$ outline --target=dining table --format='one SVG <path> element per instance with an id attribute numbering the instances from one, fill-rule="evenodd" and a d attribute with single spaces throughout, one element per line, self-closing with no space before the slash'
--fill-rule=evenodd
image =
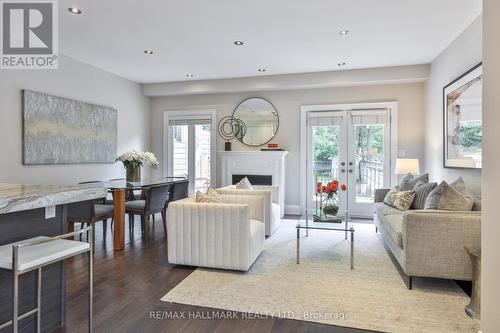
<path id="1" fill-rule="evenodd" d="M 112 193 L 113 198 L 114 212 L 113 217 L 114 221 L 113 238 L 113 243 L 114 251 L 122 251 L 125 247 L 125 212 L 126 194 L 135 191 L 154 186 L 179 183 L 188 182 L 188 179 L 184 177 L 163 177 L 159 178 L 144 178 L 139 181 L 131 182 L 124 180 L 115 180 L 105 181 L 87 185 L 90 187 L 104 187 L 108 189 L 108 191 Z"/>

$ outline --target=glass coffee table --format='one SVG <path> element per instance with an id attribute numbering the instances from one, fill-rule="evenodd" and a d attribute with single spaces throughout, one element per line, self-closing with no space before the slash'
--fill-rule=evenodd
<path id="1" fill-rule="evenodd" d="M 300 262 L 300 230 L 305 229 L 307 238 L 310 229 L 336 231 L 344 232 L 346 241 L 348 238 L 348 233 L 350 233 L 350 268 L 354 269 L 354 228 L 348 211 L 339 211 L 335 217 L 325 216 L 321 213 L 321 215 L 317 210 L 309 209 L 304 211 L 296 226 L 297 232 L 297 248 L 296 252 L 298 265 Z"/>

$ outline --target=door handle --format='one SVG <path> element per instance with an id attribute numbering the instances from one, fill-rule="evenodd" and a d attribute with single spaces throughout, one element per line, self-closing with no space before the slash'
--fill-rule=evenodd
<path id="1" fill-rule="evenodd" d="M 349 162 L 349 166 L 353 166 L 353 162 Z"/>
<path id="2" fill-rule="evenodd" d="M 353 173 L 353 169 L 349 169 L 349 173 Z"/>
<path id="3" fill-rule="evenodd" d="M 346 171 L 344 168 L 340 170 L 342 172 L 340 173 L 345 173 Z"/>
<path id="4" fill-rule="evenodd" d="M 345 166 L 346 163 L 345 162 L 341 162 L 341 166 Z"/>

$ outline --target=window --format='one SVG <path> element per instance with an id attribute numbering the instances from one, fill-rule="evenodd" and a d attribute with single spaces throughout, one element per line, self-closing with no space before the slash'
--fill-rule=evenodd
<path id="1" fill-rule="evenodd" d="M 167 175 L 177 177 L 187 177 L 190 182 L 190 193 L 193 194 L 197 191 L 206 192 L 210 186 L 215 187 L 215 130 L 214 126 L 215 118 L 215 112 L 203 113 L 205 112 L 166 112 L 167 122 L 166 121 L 167 145 L 167 150 L 166 154 L 167 158 Z"/>

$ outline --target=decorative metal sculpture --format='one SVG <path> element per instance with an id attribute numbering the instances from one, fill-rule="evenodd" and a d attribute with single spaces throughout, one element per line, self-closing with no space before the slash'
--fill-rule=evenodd
<path id="1" fill-rule="evenodd" d="M 221 119 L 218 124 L 218 132 L 221 137 L 226 140 L 225 145 L 225 151 L 231 151 L 231 144 L 230 140 L 237 138 L 239 140 L 245 135 L 247 131 L 247 127 L 245 123 L 239 119 L 231 116 L 226 116 Z"/>

